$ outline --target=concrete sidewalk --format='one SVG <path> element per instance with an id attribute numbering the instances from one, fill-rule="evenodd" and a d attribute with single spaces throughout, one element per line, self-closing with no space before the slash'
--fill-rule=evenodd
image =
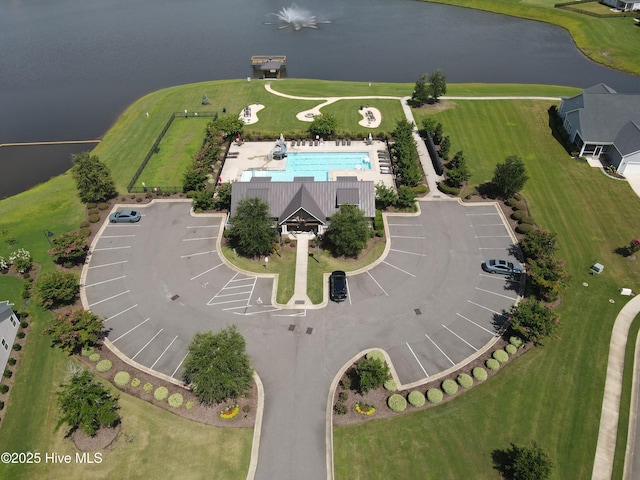
<path id="1" fill-rule="evenodd" d="M 296 257 L 295 282 L 294 293 L 287 305 L 294 306 L 311 306 L 313 305 L 307 294 L 307 280 L 309 249 L 309 240 L 315 237 L 313 234 L 308 232 L 300 232 L 295 234 L 297 244 Z"/>

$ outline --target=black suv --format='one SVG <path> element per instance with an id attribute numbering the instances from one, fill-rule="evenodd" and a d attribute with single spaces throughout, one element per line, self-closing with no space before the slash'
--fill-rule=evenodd
<path id="1" fill-rule="evenodd" d="M 344 271 L 335 271 L 331 273 L 329 281 L 330 287 L 330 297 L 332 301 L 339 302 L 344 301 L 347 297 L 347 290 L 346 275 Z"/>

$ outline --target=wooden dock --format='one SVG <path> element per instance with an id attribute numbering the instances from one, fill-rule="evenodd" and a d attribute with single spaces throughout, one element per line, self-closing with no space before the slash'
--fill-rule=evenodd
<path id="1" fill-rule="evenodd" d="M 251 57 L 251 63 L 253 67 L 259 67 L 263 64 L 267 62 L 276 62 L 281 64 L 282 68 L 286 68 L 286 55 L 275 55 L 271 56 L 265 55 L 257 55 Z"/>

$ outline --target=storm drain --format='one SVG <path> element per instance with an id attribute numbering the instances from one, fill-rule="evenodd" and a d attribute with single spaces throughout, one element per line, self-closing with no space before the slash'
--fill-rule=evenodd
<path id="1" fill-rule="evenodd" d="M 290 324 L 288 330 L 290 331 L 294 331 L 295 329 L 295 324 Z"/>
<path id="2" fill-rule="evenodd" d="M 422 313 L 420 309 L 414 309 L 415 314 L 417 315 L 421 315 Z"/>
<path id="3" fill-rule="evenodd" d="M 308 327 L 306 330 L 306 334 L 310 334 L 308 335 L 312 334 L 313 330 L 313 328 L 312 327 Z"/>
<path id="4" fill-rule="evenodd" d="M 177 295 L 173 295 L 171 298 L 171 301 L 174 301 L 179 298 L 179 295 L 175 294 Z"/>

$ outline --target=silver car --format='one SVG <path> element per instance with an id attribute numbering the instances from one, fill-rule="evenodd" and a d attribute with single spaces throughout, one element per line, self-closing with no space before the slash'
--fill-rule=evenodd
<path id="1" fill-rule="evenodd" d="M 489 273 L 496 273 L 508 275 L 513 274 L 519 274 L 523 273 L 523 269 L 521 265 L 516 262 L 510 262 L 505 260 L 499 259 L 491 259 L 483 262 L 482 265 L 483 270 Z"/>
<path id="2" fill-rule="evenodd" d="M 109 216 L 109 221 L 113 223 L 130 223 L 137 222 L 142 218 L 139 212 L 131 210 L 122 210 L 114 213 Z"/>

